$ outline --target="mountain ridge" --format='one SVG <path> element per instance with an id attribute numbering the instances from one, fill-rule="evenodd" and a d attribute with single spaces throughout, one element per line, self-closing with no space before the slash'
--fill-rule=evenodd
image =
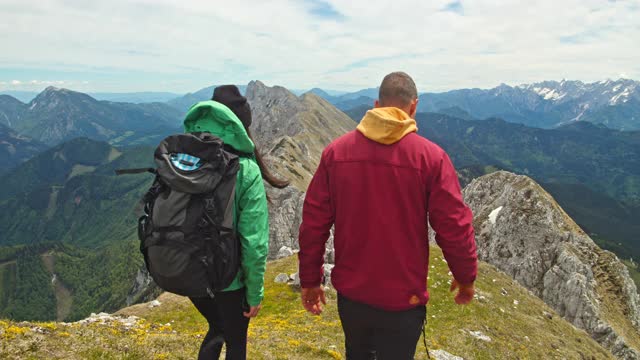
<path id="1" fill-rule="evenodd" d="M 494 265 L 530 290 L 578 328 L 584 329 L 597 341 L 619 358 L 626 359 L 640 359 L 640 295 L 626 268 L 614 254 L 601 249 L 583 232 L 546 191 L 531 179 L 524 176 L 501 171 L 473 180 L 463 191 L 464 199 L 474 213 L 474 224 L 479 258 Z"/>

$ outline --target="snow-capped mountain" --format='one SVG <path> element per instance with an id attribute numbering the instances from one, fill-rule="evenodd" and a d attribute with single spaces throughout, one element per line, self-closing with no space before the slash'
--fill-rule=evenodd
<path id="1" fill-rule="evenodd" d="M 513 87 L 505 84 L 491 89 L 468 89 L 456 90 L 443 93 L 427 93 L 420 96 L 419 111 L 437 112 L 458 107 L 478 119 L 493 117 L 499 117 L 511 122 L 515 122 L 537 127 L 549 128 L 580 120 L 604 125 L 611 128 L 626 130 L 640 130 L 640 82 L 628 79 L 602 81 L 593 83 L 584 83 L 580 81 L 547 81 L 531 84 L 526 84 Z"/>
<path id="2" fill-rule="evenodd" d="M 533 91 L 545 99 L 556 103 L 561 103 L 576 100 L 596 106 L 609 105 L 613 106 L 628 102 L 632 98 L 640 99 L 639 82 L 627 79 L 620 79 L 616 81 L 609 80 L 586 84 L 580 81 L 569 81 L 563 80 L 559 82 L 553 81 L 547 81 L 534 84 L 517 86 L 520 88 Z"/>

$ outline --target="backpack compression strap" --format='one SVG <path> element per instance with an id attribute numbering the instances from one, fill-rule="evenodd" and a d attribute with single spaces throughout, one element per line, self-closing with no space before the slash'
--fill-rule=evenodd
<path id="1" fill-rule="evenodd" d="M 157 173 L 155 168 L 134 168 L 132 169 L 119 169 L 115 170 L 115 174 L 117 175 L 132 174 L 138 174 L 148 172 L 153 174 Z"/>

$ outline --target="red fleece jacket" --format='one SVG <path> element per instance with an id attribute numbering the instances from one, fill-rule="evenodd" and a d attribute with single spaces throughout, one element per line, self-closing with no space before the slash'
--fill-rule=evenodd
<path id="1" fill-rule="evenodd" d="M 462 200 L 460 187 L 455 170 L 447 154 L 438 146 L 413 132 L 405 135 L 396 143 L 385 145 L 369 139 L 357 130 L 348 133 L 335 141 L 326 148 L 306 195 L 299 238 L 299 271 L 302 288 L 318 287 L 322 280 L 322 268 L 326 242 L 334 224 L 335 266 L 331 276 L 333 285 L 340 294 L 352 300 L 387 310 L 398 311 L 416 307 L 415 298 L 423 305 L 428 301 L 427 284 L 429 251 L 428 242 L 428 220 L 436 233 L 436 241 L 441 248 L 455 279 L 464 284 L 473 283 L 477 273 L 477 259 L 471 211 Z"/>

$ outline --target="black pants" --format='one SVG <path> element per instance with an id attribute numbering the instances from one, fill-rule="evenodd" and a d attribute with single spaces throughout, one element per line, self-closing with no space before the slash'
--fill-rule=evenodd
<path id="1" fill-rule="evenodd" d="M 426 314 L 426 306 L 421 306 L 405 311 L 392 312 L 374 308 L 368 305 L 352 301 L 338 294 L 338 310 L 345 336 L 346 356 L 347 360 L 413 360 Z"/>
<path id="2" fill-rule="evenodd" d="M 209 325 L 209 330 L 204 339 L 200 348 L 198 360 L 215 360 L 219 359 L 223 344 L 226 343 L 226 360 L 246 360 L 247 333 L 249 322 L 249 318 L 244 317 L 243 312 L 248 310 L 248 305 L 246 305 L 245 288 L 238 290 L 218 293 L 214 299 L 208 298 L 189 298 L 197 309 L 206 319 Z"/>

